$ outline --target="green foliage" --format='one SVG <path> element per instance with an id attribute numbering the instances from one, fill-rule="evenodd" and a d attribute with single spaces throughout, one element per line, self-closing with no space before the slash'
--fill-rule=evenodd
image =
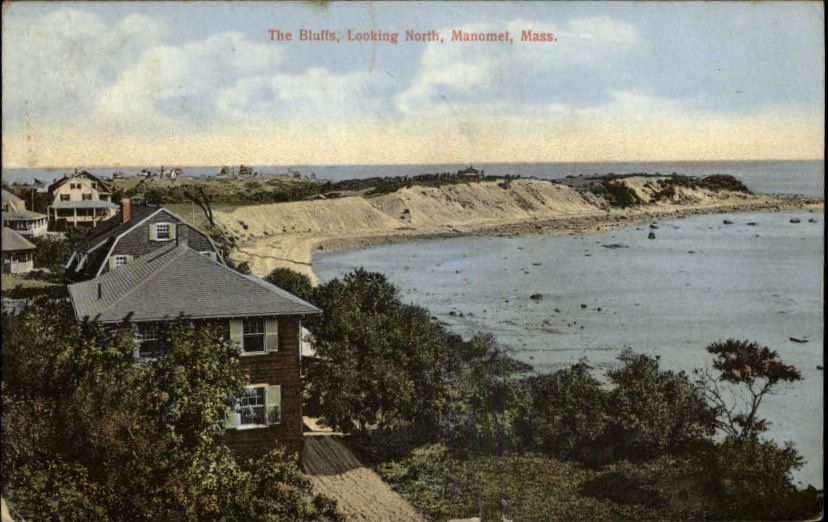
<path id="1" fill-rule="evenodd" d="M 609 372 L 608 377 L 614 387 L 609 394 L 606 402 L 611 419 L 607 436 L 613 447 L 616 458 L 626 458 L 635 460 L 648 459 L 665 454 L 685 454 L 693 452 L 708 443 L 715 431 L 716 413 L 706 402 L 703 394 L 696 388 L 685 373 L 660 370 L 658 361 L 648 356 L 625 351 L 618 357 L 622 364 L 621 368 Z"/>
<path id="2" fill-rule="evenodd" d="M 729 339 L 722 342 L 715 342 L 705 349 L 714 356 L 713 368 L 720 373 L 717 378 L 705 370 L 696 370 L 697 384 L 714 406 L 720 418 L 717 426 L 729 436 L 744 439 L 755 438 L 761 433 L 767 430 L 767 422 L 756 415 L 764 397 L 773 391 L 774 387 L 781 383 L 801 380 L 801 373 L 796 367 L 781 363 L 776 352 L 752 342 Z M 739 404 L 735 401 L 729 402 L 729 397 L 741 396 L 748 409 L 741 411 L 735 411 Z"/>
<path id="3" fill-rule="evenodd" d="M 243 382 L 236 351 L 217 330 L 206 325 L 179 321 L 164 332 L 169 350 L 163 357 L 138 365 L 134 363 L 132 334 L 128 328 L 105 329 L 91 324 L 76 324 L 68 303 L 40 300 L 17 317 L 3 317 L 3 347 L 2 487 L 6 498 L 25 519 L 65 519 L 68 513 L 76 520 L 211 520 L 312 520 L 333 514 L 330 505 L 313 497 L 295 465 L 277 452 L 263 460 L 238 463 L 221 443 L 222 424 L 230 395 L 239 396 Z"/>
<path id="4" fill-rule="evenodd" d="M 642 203 L 642 201 L 633 189 L 628 186 L 622 181 L 604 180 L 590 182 L 590 188 L 592 192 L 604 198 L 610 206 L 624 208 L 636 205 Z"/>
<path id="5" fill-rule="evenodd" d="M 267 281 L 305 300 L 312 299 L 313 287 L 310 278 L 305 275 L 286 268 L 277 268 L 270 273 L 266 278 Z"/>
<path id="6" fill-rule="evenodd" d="M 439 401 L 444 389 L 445 334 L 424 309 L 401 304 L 395 287 L 381 274 L 358 271 L 319 287 L 313 292 L 313 302 L 323 310 L 323 316 L 307 321 L 316 339 L 317 361 L 307 368 L 307 401 L 310 408 L 319 412 L 322 421 L 345 432 L 359 431 L 364 433 L 370 426 L 382 429 L 405 428 L 414 430 L 420 436 L 433 435 L 435 425 L 434 401 Z"/>
<path id="7" fill-rule="evenodd" d="M 800 490 L 794 487 L 789 472 L 802 466 L 802 459 L 790 444 L 780 447 L 772 442 L 749 439 L 727 438 L 718 445 L 714 460 L 709 467 L 716 482 L 717 492 L 721 500 L 717 517 L 721 519 L 778 520 L 800 520 L 813 518 L 821 512 L 824 494 L 810 486 L 806 489 Z"/>
<path id="8" fill-rule="evenodd" d="M 544 374 L 527 377 L 522 384 L 526 400 L 517 415 L 520 420 L 519 431 L 523 448 L 527 450 L 555 455 L 563 459 L 590 462 L 604 460 L 607 453 L 605 441 L 610 420 L 610 412 L 606 409 L 607 394 L 598 380 L 591 375 L 589 366 L 584 361 L 552 374 Z"/>

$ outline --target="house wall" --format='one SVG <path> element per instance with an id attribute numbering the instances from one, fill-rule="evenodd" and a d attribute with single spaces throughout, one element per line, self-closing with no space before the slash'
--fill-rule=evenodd
<path id="1" fill-rule="evenodd" d="M 26 274 L 34 270 L 31 252 L 26 251 L 24 252 L 6 252 L 2 254 L 2 273 L 21 274 Z"/>
<path id="2" fill-rule="evenodd" d="M 181 223 L 178 219 L 162 211 L 148 219 L 147 221 L 131 230 L 119 240 L 113 251 L 113 255 L 131 255 L 135 257 L 148 253 L 169 243 L 168 241 L 151 241 L 149 234 L 149 225 L 155 223 Z M 189 247 L 197 251 L 215 251 L 206 235 L 183 223 L 181 228 L 188 228 L 185 235 L 180 227 L 177 233 L 179 240 L 186 235 Z"/>
<path id="3" fill-rule="evenodd" d="M 296 316 L 278 317 L 279 339 L 279 352 L 273 353 L 240 356 L 241 367 L 247 376 L 247 382 L 251 384 L 262 384 L 281 385 L 281 422 L 279 426 L 234 430 L 227 430 L 225 434 L 225 443 L 239 456 L 261 456 L 278 445 L 284 446 L 290 453 L 300 453 L 302 448 L 302 395 L 300 375 L 300 318 Z"/>
<path id="4" fill-rule="evenodd" d="M 91 195 L 92 200 L 110 201 L 111 195 L 101 181 L 91 179 L 85 176 L 71 177 L 51 192 L 52 202 L 60 202 L 62 195 L 69 195 L 69 201 L 82 201 L 84 194 Z M 112 218 L 118 209 L 112 208 L 106 209 L 94 209 L 94 213 L 89 209 L 78 209 L 77 214 L 71 209 L 50 209 L 49 218 L 53 220 L 64 219 L 71 223 L 78 224 L 92 224 Z M 71 188 L 79 184 L 80 188 Z"/>
<path id="5" fill-rule="evenodd" d="M 70 178 L 64 183 L 55 189 L 52 193 L 53 202 L 57 202 L 61 200 L 61 195 L 69 195 L 69 201 L 83 201 L 82 194 L 91 194 L 93 200 L 101 200 L 110 201 L 110 193 L 103 187 L 99 181 L 95 181 L 84 176 L 78 176 L 80 177 Z M 80 188 L 71 188 L 72 186 L 80 183 Z M 103 194 L 104 198 L 99 197 Z"/>

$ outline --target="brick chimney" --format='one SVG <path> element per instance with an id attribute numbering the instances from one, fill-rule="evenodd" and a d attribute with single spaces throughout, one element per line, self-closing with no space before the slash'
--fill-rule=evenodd
<path id="1" fill-rule="evenodd" d="M 121 205 L 122 223 L 126 223 L 131 220 L 131 202 L 129 198 L 123 198 L 121 201 Z"/>

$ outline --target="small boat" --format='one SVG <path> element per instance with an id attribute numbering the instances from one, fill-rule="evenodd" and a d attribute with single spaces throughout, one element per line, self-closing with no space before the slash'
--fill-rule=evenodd
<path id="1" fill-rule="evenodd" d="M 789 340 L 793 342 L 800 343 L 807 343 L 810 342 L 806 339 L 802 339 L 794 337 L 789 337 Z"/>

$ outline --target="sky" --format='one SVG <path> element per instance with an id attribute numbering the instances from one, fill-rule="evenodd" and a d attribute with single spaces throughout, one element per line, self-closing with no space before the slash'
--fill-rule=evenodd
<path id="1" fill-rule="evenodd" d="M 824 143 L 824 9 L 820 2 L 561 2 L 368 2 L 364 3 L 196 2 L 18 2 L 2 4 L 2 157 L 4 167 L 30 167 L 253 164 L 258 165 L 710 160 L 822 159 Z M 444 42 L 347 42 L 347 30 L 397 32 L 401 41 L 406 30 L 438 32 Z M 514 42 L 450 42 L 453 31 L 510 33 Z M 300 29 L 334 31 L 340 42 L 298 41 Z M 555 42 L 520 42 L 521 30 L 555 34 Z M 270 29 L 294 33 L 294 41 L 271 41 Z"/>

